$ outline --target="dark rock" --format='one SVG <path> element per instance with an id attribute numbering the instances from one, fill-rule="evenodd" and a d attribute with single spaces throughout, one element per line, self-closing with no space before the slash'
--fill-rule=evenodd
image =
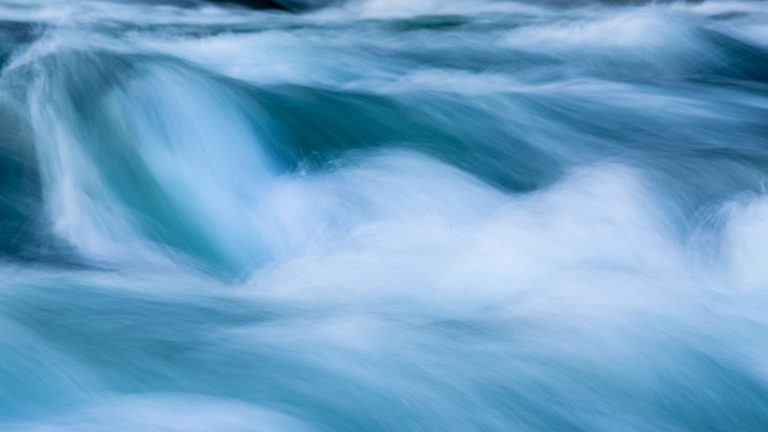
<path id="1" fill-rule="evenodd" d="M 293 8 L 287 6 L 276 0 L 211 0 L 211 3 L 224 4 L 235 4 L 244 6 L 255 9 L 268 9 L 289 10 Z"/>
<path id="2" fill-rule="evenodd" d="M 208 0 L 213 3 L 222 4 L 234 4 L 256 9 L 271 9 L 291 11 L 297 12 L 320 8 L 335 2 L 332 0 Z"/>

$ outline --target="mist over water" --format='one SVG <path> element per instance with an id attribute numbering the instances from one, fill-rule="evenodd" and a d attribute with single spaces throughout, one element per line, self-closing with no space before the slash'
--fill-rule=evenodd
<path id="1" fill-rule="evenodd" d="M 555 2 L 472 0 L 349 0 L 299 14 L 193 2 L 143 2 L 3 0 L 0 9 L 0 430 L 9 432 L 196 431 L 767 431 L 768 417 L 768 3 L 759 1 L 645 2 Z"/>

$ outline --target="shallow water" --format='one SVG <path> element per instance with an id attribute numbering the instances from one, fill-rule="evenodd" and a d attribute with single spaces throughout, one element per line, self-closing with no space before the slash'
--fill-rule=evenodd
<path id="1" fill-rule="evenodd" d="M 768 431 L 768 194 L 768 2 L 710 0 L 694 3 L 573 4 L 480 0 L 360 0 L 299 14 L 205 5 L 181 6 L 99 1 L 0 0 L 0 429 L 6 431 Z"/>

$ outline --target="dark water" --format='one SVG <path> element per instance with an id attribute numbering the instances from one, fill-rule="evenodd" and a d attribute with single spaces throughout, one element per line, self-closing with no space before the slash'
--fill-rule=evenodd
<path id="1" fill-rule="evenodd" d="M 0 0 L 0 431 L 587 431 L 768 431 L 768 2 L 734 0 L 653 4 L 628 3 L 402 0 L 351 1 L 309 13 L 292 14 L 217 6 L 85 1 Z"/>

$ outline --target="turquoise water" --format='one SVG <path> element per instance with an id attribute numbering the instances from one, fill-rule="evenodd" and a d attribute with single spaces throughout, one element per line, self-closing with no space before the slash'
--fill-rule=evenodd
<path id="1" fill-rule="evenodd" d="M 0 9 L 0 430 L 16 432 L 187 431 L 768 431 L 768 195 L 768 2 L 737 0 L 655 3 L 392 0 L 353 0 L 298 14 L 199 3 L 3 0 Z"/>

